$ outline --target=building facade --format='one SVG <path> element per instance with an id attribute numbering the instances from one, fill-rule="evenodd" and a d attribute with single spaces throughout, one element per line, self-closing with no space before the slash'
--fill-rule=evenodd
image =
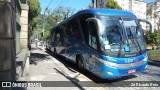
<path id="1" fill-rule="evenodd" d="M 25 74 L 25 67 L 30 63 L 25 63 L 29 61 L 29 56 L 30 52 L 29 52 L 27 47 L 28 33 L 28 14 L 29 6 L 25 3 L 23 3 L 19 0 L 0 0 L 0 63 L 0 81 L 14 81 Z M 0 88 L 0 90 L 5 90 L 7 89 L 5 88 Z M 27 2 L 27 0 L 22 0 L 25 1 Z M 11 90 L 12 89 L 8 89 L 6 90 Z"/>
<path id="2" fill-rule="evenodd" d="M 123 10 L 130 11 L 134 13 L 137 17 L 138 18 L 142 19 L 146 19 L 146 11 L 147 3 L 142 0 L 115 0 L 119 5 L 120 6 L 121 6 Z M 104 7 L 107 3 L 109 0 L 100 0 L 99 4 L 98 2 L 100 8 L 104 8 Z M 146 29 L 146 25 L 147 24 L 143 23 L 141 24 L 143 29 Z"/>
<path id="3" fill-rule="evenodd" d="M 160 0 L 155 2 L 149 3 L 147 5 L 147 11 L 148 9 L 147 20 L 148 18 L 151 22 L 152 21 L 153 24 L 155 29 L 158 30 L 160 30 Z"/>

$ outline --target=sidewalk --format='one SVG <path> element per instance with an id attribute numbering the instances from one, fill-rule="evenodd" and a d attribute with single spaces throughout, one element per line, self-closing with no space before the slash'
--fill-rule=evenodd
<path id="1" fill-rule="evenodd" d="M 16 80 L 19 81 L 23 81 L 27 80 L 27 78 L 29 74 L 29 70 L 27 69 L 29 69 L 29 65 L 30 51 L 27 49 L 22 49 L 20 53 L 16 56 L 16 61 L 15 59 L 16 65 Z"/>
<path id="2" fill-rule="evenodd" d="M 79 84 L 75 82 L 85 81 L 89 81 L 88 79 L 84 78 L 84 76 L 82 74 L 71 68 L 64 63 L 58 60 L 60 58 L 56 58 L 50 55 L 44 51 L 40 49 L 42 47 L 35 47 L 35 45 L 32 45 L 31 55 L 30 66 L 30 72 L 29 81 L 60 81 L 62 85 L 63 84 L 64 84 L 64 80 L 65 81 L 72 84 L 71 86 L 68 86 L 67 85 L 71 85 L 69 84 L 65 85 L 63 85 L 68 87 L 51 87 L 33 88 L 28 88 L 28 90 L 60 90 L 86 90 L 84 89 L 91 90 L 101 90 L 100 87 L 85 87 L 78 85 Z"/>

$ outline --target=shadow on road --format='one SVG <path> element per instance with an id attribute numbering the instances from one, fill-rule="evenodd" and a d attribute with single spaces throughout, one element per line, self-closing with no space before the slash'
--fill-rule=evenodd
<path id="1" fill-rule="evenodd" d="M 149 61 L 148 64 L 154 66 L 160 67 L 160 61 Z"/>
<path id="2" fill-rule="evenodd" d="M 15 87 L 11 90 L 27 90 L 27 88 L 23 87 Z"/>
<path id="3" fill-rule="evenodd" d="M 64 58 L 60 56 L 55 55 L 57 56 L 55 56 L 52 52 L 48 51 L 45 52 L 47 53 L 55 58 L 63 64 L 64 64 L 67 69 L 75 73 L 78 72 L 82 73 L 84 75 L 93 81 L 94 83 L 99 84 L 108 84 L 116 82 L 119 82 L 130 79 L 138 77 L 136 75 L 132 75 L 123 77 L 118 79 L 112 80 L 103 79 L 96 76 L 90 72 L 89 71 L 85 71 L 83 72 L 77 68 L 79 67 L 75 66 L 77 65 L 73 63 L 69 61 L 68 61 Z M 70 81 L 71 79 L 67 77 Z M 61 74 L 63 75 L 62 72 Z"/>
<path id="4" fill-rule="evenodd" d="M 50 55 L 38 53 L 31 53 L 30 62 L 30 64 L 38 65 L 36 64 L 40 61 L 44 61 L 47 57 L 48 56 Z"/>
<path id="5" fill-rule="evenodd" d="M 85 90 L 82 86 L 77 83 L 78 81 L 79 83 L 79 80 L 75 78 L 70 78 L 72 77 L 67 76 L 62 72 L 55 68 L 53 69 L 55 70 L 59 73 L 65 77 L 69 80 L 70 80 L 72 84 L 73 84 L 81 90 Z"/>

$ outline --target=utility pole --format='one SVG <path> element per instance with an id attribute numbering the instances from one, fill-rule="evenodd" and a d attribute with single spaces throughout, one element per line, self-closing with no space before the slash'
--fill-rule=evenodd
<path id="1" fill-rule="evenodd" d="M 154 4 L 153 2 L 152 9 L 152 17 L 151 15 L 152 19 L 152 34 L 154 31 Z"/>
<path id="2" fill-rule="evenodd" d="M 92 0 L 92 8 L 95 8 L 95 2 L 96 1 Z"/>
<path id="3" fill-rule="evenodd" d="M 96 8 L 98 8 L 98 0 L 96 0 Z"/>
<path id="4" fill-rule="evenodd" d="M 43 24 L 43 35 L 42 33 L 43 37 L 42 44 L 42 49 L 45 50 L 44 44 L 45 44 L 44 40 L 44 36 L 45 26 L 45 13 L 47 12 L 50 5 L 53 1 L 54 0 L 51 0 L 51 1 L 47 7 L 46 7 L 44 11 Z M 49 12 L 48 13 L 49 15 Z"/>
<path id="5" fill-rule="evenodd" d="M 43 21 L 43 34 L 42 32 L 43 37 L 41 38 L 43 38 L 42 43 L 42 49 L 45 50 L 44 43 L 45 45 L 44 41 L 44 37 L 45 25 L 45 13 L 48 9 L 47 7 L 44 12 Z"/>
<path id="6" fill-rule="evenodd" d="M 98 7 L 100 3 L 100 1 L 98 0 L 92 0 L 92 8 L 98 8 Z"/>

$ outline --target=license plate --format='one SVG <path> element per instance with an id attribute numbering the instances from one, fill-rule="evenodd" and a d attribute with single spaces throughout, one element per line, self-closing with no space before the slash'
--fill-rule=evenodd
<path id="1" fill-rule="evenodd" d="M 136 72 L 136 69 L 131 69 L 133 70 L 128 70 L 128 74 L 131 74 Z"/>

